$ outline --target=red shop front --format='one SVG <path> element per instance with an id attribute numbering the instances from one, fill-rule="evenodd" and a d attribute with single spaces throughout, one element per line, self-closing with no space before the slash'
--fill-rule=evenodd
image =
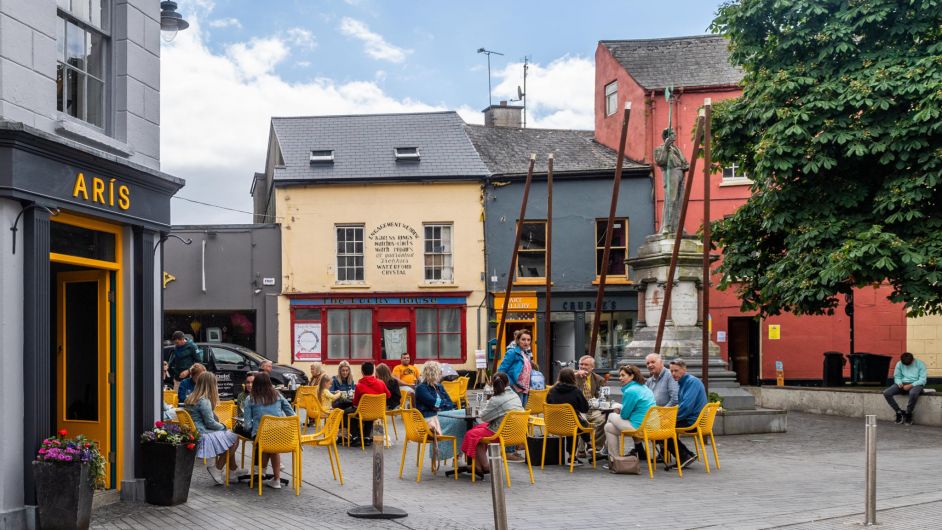
<path id="1" fill-rule="evenodd" d="M 397 363 L 403 353 L 409 353 L 417 364 L 433 360 L 461 365 L 467 360 L 467 299 L 469 291 L 438 294 L 409 292 L 401 293 L 353 293 L 349 294 L 321 293 L 289 295 L 291 314 L 292 362 L 319 362 L 334 364 L 344 361 L 355 363 L 385 361 L 390 364 Z"/>

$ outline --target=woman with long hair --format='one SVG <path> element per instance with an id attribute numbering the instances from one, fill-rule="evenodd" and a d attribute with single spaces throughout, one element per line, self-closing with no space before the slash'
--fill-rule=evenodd
<path id="1" fill-rule="evenodd" d="M 338 374 L 332 378 L 330 389 L 331 392 L 338 392 L 342 395 L 331 404 L 335 408 L 348 408 L 354 404 L 352 400 L 356 385 L 350 364 L 346 361 L 341 361 L 338 365 Z"/>
<path id="2" fill-rule="evenodd" d="M 342 392 L 334 392 L 330 391 L 331 379 L 326 376 L 326 373 L 320 380 L 317 386 L 316 396 L 324 412 L 330 411 L 334 402 L 342 396 Z"/>
<path id="3" fill-rule="evenodd" d="M 401 395 L 399 383 L 393 376 L 390 368 L 385 363 L 381 363 L 376 366 L 375 374 L 376 378 L 384 382 L 387 388 L 391 392 L 391 397 L 387 399 L 387 410 L 392 410 L 398 408 L 401 402 Z"/>
<path id="4" fill-rule="evenodd" d="M 509 380 L 511 389 L 516 392 L 522 404 L 526 406 L 530 385 L 532 366 L 532 333 L 528 330 L 518 330 L 514 335 L 514 340 L 508 345 L 503 359 L 498 368 L 498 372 L 504 372 Z"/>
<path id="5" fill-rule="evenodd" d="M 238 437 L 223 424 L 219 422 L 214 412 L 219 400 L 216 376 L 211 372 L 206 371 L 197 376 L 194 389 L 187 397 L 184 403 L 184 408 L 190 415 L 196 428 L 200 435 L 196 456 L 201 458 L 216 457 L 215 463 L 207 466 L 207 471 L 217 484 L 222 484 L 224 479 L 222 471 L 228 457 L 231 469 L 236 470 L 236 475 L 245 474 L 244 470 L 236 469 L 235 450 L 238 445 Z"/>
<path id="6" fill-rule="evenodd" d="M 481 474 L 490 472 L 485 453 L 485 445 L 479 442 L 484 438 L 493 436 L 499 428 L 501 423 L 508 412 L 518 410 L 525 410 L 517 394 L 509 389 L 509 379 L 506 373 L 498 372 L 492 378 L 490 382 L 494 392 L 493 396 L 485 405 L 479 414 L 480 423 L 471 428 L 465 435 L 461 448 L 469 460 L 476 455 L 478 468 L 474 471 Z"/>
<path id="7" fill-rule="evenodd" d="M 295 412 L 291 405 L 273 386 L 269 374 L 260 371 L 256 376 L 253 382 L 251 394 L 246 400 L 245 409 L 244 427 L 251 435 L 253 439 L 257 436 L 262 417 L 267 416 L 283 417 L 288 416 L 294 416 Z M 268 484 L 271 488 L 280 489 L 281 485 L 280 476 L 281 454 L 265 454 L 262 458 L 261 467 L 266 469 L 269 459 L 272 461 L 273 478 Z"/>
<path id="8" fill-rule="evenodd" d="M 415 388 L 415 406 L 422 414 L 432 431 L 438 434 L 442 434 L 441 427 L 438 416 L 438 411 L 453 410 L 457 407 L 440 383 L 442 375 L 440 363 L 434 361 L 430 361 L 424 364 L 422 372 L 422 381 Z"/>

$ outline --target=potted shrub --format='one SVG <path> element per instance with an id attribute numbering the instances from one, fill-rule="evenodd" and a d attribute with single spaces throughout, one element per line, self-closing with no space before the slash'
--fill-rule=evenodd
<path id="1" fill-rule="evenodd" d="M 188 496 L 199 434 L 183 429 L 178 425 L 157 421 L 152 429 L 142 433 L 141 442 L 143 461 L 143 474 L 145 478 L 145 500 L 151 504 L 168 506 L 186 503 Z"/>
<path id="2" fill-rule="evenodd" d="M 89 528 L 94 487 L 104 487 L 105 461 L 99 450 L 97 443 L 81 435 L 74 438 L 68 438 L 68 432 L 63 429 L 57 435 L 44 440 L 33 463 L 33 472 L 36 488 L 39 527 L 43 529 L 85 529 Z"/>

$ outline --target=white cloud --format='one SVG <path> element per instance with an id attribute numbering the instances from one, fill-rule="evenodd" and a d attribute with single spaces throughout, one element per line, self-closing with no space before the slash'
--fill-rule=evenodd
<path id="1" fill-rule="evenodd" d="M 564 56 L 545 66 L 530 62 L 527 80 L 527 96 L 528 126 L 544 128 L 594 129 L 594 64 L 592 60 L 581 57 Z M 498 81 L 494 89 L 495 99 L 517 99 L 517 87 L 523 84 L 523 63 L 511 63 L 502 70 L 495 71 L 494 76 Z"/>
<path id="2" fill-rule="evenodd" d="M 364 50 L 367 55 L 378 60 L 383 60 L 395 63 L 400 63 L 404 61 L 411 50 L 398 47 L 387 42 L 383 36 L 371 31 L 366 24 L 358 20 L 347 17 L 344 17 L 341 21 L 339 28 L 343 34 L 354 38 L 363 42 L 364 46 Z"/>
<path id="3" fill-rule="evenodd" d="M 208 21 L 208 26 L 213 28 L 217 28 L 234 27 L 239 29 L 243 28 L 241 22 L 235 18 L 231 17 L 229 18 L 216 19 Z"/>
<path id="4" fill-rule="evenodd" d="M 276 65 L 281 62 L 289 55 L 290 51 L 288 44 L 282 39 L 274 37 L 266 38 L 253 38 L 247 43 L 236 43 L 226 47 L 226 54 L 235 65 L 243 76 L 247 78 L 252 78 L 271 73 Z"/>
<path id="5" fill-rule="evenodd" d="M 285 33 L 287 40 L 296 46 L 313 49 L 317 45 L 315 37 L 311 31 L 301 28 L 296 27 L 288 29 Z"/>

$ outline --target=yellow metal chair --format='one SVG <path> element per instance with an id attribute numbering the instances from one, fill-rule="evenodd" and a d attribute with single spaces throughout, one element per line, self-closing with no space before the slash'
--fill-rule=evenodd
<path id="1" fill-rule="evenodd" d="M 294 405 L 296 413 L 300 414 L 301 409 L 305 410 L 309 422 L 313 419 L 315 432 L 318 430 L 322 420 L 327 418 L 327 412 L 323 410 L 319 399 L 316 394 L 316 388 L 308 386 L 298 387 Z M 303 434 L 307 434 L 307 422 L 303 427 Z"/>
<path id="2" fill-rule="evenodd" d="M 461 384 L 458 380 L 453 381 L 442 381 L 441 383 L 446 392 L 451 400 L 457 408 L 460 408 Z"/>
<path id="3" fill-rule="evenodd" d="M 624 438 L 628 436 L 643 440 L 649 472 L 649 476 L 653 479 L 653 470 L 656 457 L 656 444 L 659 440 L 663 443 L 665 459 L 668 453 L 667 444 L 668 440 L 673 440 L 675 450 L 679 451 L 678 439 L 676 429 L 677 406 L 671 407 L 661 407 L 655 406 L 648 410 L 640 426 L 635 431 L 623 430 L 620 434 L 620 454 L 624 454 Z M 678 475 L 682 478 L 682 471 L 681 466 L 677 465 Z"/>
<path id="4" fill-rule="evenodd" d="M 416 409 L 403 409 L 400 414 L 404 424 L 405 434 L 399 477 L 401 480 L 409 441 L 418 443 L 416 464 L 418 469 L 416 483 L 420 483 L 424 459 L 424 453 L 425 445 L 429 443 L 451 442 L 453 446 L 453 466 L 455 470 L 455 481 L 458 477 L 457 468 L 458 449 L 456 436 L 446 435 L 436 435 L 429 427 L 421 413 Z M 437 469 L 433 466 L 433 473 Z"/>
<path id="5" fill-rule="evenodd" d="M 500 444 L 502 457 L 504 464 L 507 484 L 510 488 L 511 482 L 505 447 L 507 446 L 522 445 L 525 450 L 527 464 L 530 476 L 530 483 L 535 484 L 534 480 L 530 456 L 527 444 L 527 439 L 529 411 L 512 411 L 507 413 L 501 423 L 495 435 L 480 439 L 482 443 L 489 444 L 496 441 Z M 476 473 L 473 472 L 476 468 L 476 450 L 472 459 L 472 483 L 475 482 Z"/>
<path id="6" fill-rule="evenodd" d="M 343 476 L 336 442 L 343 419 L 343 409 L 333 409 L 330 413 L 325 421 L 323 429 L 310 435 L 301 435 L 301 445 L 310 445 L 313 447 L 325 447 L 327 448 L 334 480 L 339 476 L 340 484 L 343 485 Z M 336 459 L 336 472 L 334 465 Z"/>
<path id="7" fill-rule="evenodd" d="M 392 423 L 396 440 L 398 440 L 398 432 L 395 417 L 401 416 L 402 410 L 413 407 L 413 394 L 400 388 L 400 404 L 398 408 L 390 410 L 387 410 L 386 414 L 389 418 L 390 423 Z"/>
<path id="8" fill-rule="evenodd" d="M 182 430 L 188 431 L 194 433 L 198 432 L 191 416 L 184 408 L 176 408 L 177 422 Z M 227 451 L 225 456 L 226 460 L 225 467 L 225 483 L 226 487 L 229 487 L 230 479 L 230 475 L 229 456 Z M 204 457 L 204 463 L 206 463 L 206 459 Z"/>
<path id="9" fill-rule="evenodd" d="M 365 439 L 363 427 L 364 421 L 373 421 L 382 420 L 384 428 L 384 433 L 388 432 L 388 425 L 386 417 L 386 394 L 367 394 L 360 397 L 359 403 L 355 412 L 347 416 L 347 432 L 350 432 L 351 423 L 355 418 L 359 422 L 361 450 L 365 450 Z M 385 434 L 384 439 L 386 447 L 389 447 L 388 434 Z M 347 438 L 347 446 L 349 446 L 349 438 Z"/>
<path id="10" fill-rule="evenodd" d="M 232 430 L 235 418 L 237 408 L 235 402 L 230 400 L 225 401 L 220 401 L 214 410 L 219 422 L 225 425 L 227 429 Z"/>
<path id="11" fill-rule="evenodd" d="M 720 466 L 713 429 L 716 415 L 720 407 L 720 403 L 716 402 L 711 402 L 704 406 L 694 424 L 689 427 L 675 429 L 679 438 L 685 436 L 694 438 L 696 452 L 699 460 L 704 462 L 707 473 L 710 473 L 710 467 L 708 455 L 705 448 L 704 439 L 705 435 L 709 436 L 714 457 L 716 469 L 720 469 Z"/>
<path id="12" fill-rule="evenodd" d="M 540 469 L 544 468 L 548 435 L 554 435 L 560 437 L 559 452 L 560 460 L 562 462 L 563 440 L 572 437 L 571 452 L 570 473 L 573 473 L 578 434 L 589 434 L 591 439 L 593 468 L 596 468 L 596 450 L 594 431 L 594 426 L 582 426 L 574 409 L 571 404 L 544 404 L 544 411 L 545 426 L 543 430 L 543 452 Z"/>
<path id="13" fill-rule="evenodd" d="M 528 399 L 525 408 L 530 411 L 530 417 L 528 421 L 528 434 L 533 437 L 534 427 L 540 427 L 541 431 L 545 431 L 545 421 L 543 415 L 543 408 L 546 402 L 546 397 L 548 393 L 548 389 L 542 390 L 529 390 Z"/>
<path id="14" fill-rule="evenodd" d="M 177 408 L 179 405 L 178 396 L 179 398 L 178 392 L 173 390 L 163 390 L 162 395 L 162 400 L 166 403 L 173 408 Z"/>
<path id="15" fill-rule="evenodd" d="M 456 403 L 456 405 L 459 409 L 463 407 L 461 403 L 462 401 L 464 403 L 464 407 L 468 407 L 468 400 L 467 395 L 468 387 L 470 379 L 468 376 L 463 376 L 458 378 L 459 388 L 459 402 Z"/>
<path id="16" fill-rule="evenodd" d="M 256 438 L 254 451 L 256 458 L 253 463 L 252 476 L 250 480 L 250 488 L 255 479 L 255 469 L 257 463 L 259 496 L 262 496 L 262 478 L 264 470 L 261 465 L 263 453 L 275 454 L 292 453 L 292 480 L 297 497 L 300 493 L 301 467 L 301 437 L 298 417 L 294 416 L 281 417 L 271 416 L 262 416 Z"/>

